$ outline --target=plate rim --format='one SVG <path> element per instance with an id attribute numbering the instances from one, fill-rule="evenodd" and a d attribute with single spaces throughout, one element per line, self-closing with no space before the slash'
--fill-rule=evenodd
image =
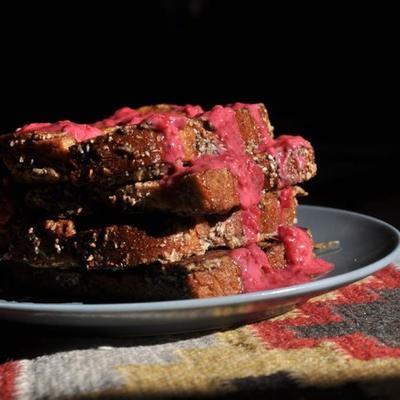
<path id="1" fill-rule="evenodd" d="M 98 314 L 110 312 L 114 314 L 130 312 L 137 312 L 180 311 L 198 309 L 205 309 L 214 307 L 242 305 L 272 300 L 283 300 L 299 296 L 332 290 L 336 288 L 362 279 L 384 268 L 400 256 L 400 231 L 390 224 L 372 216 L 352 211 L 329 207 L 310 205 L 300 205 L 299 209 L 313 209 L 321 211 L 338 212 L 363 218 L 382 226 L 389 230 L 397 241 L 394 248 L 384 257 L 370 264 L 342 274 L 310 282 L 279 288 L 235 295 L 223 296 L 200 299 L 192 299 L 129 303 L 106 303 L 84 304 L 71 302 L 67 303 L 41 303 L 12 301 L 0 299 L 0 311 L 41 312 L 62 314 L 75 313 L 89 313 Z"/>

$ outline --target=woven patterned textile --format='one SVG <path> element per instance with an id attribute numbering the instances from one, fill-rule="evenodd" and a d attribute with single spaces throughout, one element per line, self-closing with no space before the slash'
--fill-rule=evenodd
<path id="1" fill-rule="evenodd" d="M 286 314 L 273 319 L 222 332 L 205 333 L 193 335 L 144 338 L 107 338 L 67 334 L 55 330 L 14 325 L 1 322 L 2 338 L 0 348 L 0 399 L 109 399 L 132 398 L 154 399 L 161 398 L 199 398 L 330 399 L 400 399 L 400 271 L 391 265 L 376 274 L 349 286 L 313 299 Z"/>

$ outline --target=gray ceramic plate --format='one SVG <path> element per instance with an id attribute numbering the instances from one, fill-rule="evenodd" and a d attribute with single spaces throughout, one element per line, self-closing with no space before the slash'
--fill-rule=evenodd
<path id="1" fill-rule="evenodd" d="M 108 304 L 80 304 L 76 303 L 44 304 L 25 302 L 13 302 L 0 300 L 0 317 L 9 320 L 31 323 L 74 327 L 95 328 L 97 332 L 115 332 L 141 335 L 148 334 L 162 334 L 211 329 L 219 329 L 263 319 L 283 313 L 298 303 L 320 294 L 361 279 L 381 269 L 400 256 L 399 252 L 400 234 L 395 228 L 379 220 L 363 215 L 341 210 L 310 206 L 300 206 L 299 211 L 299 225 L 311 228 L 315 241 L 340 240 L 341 248 L 322 257 L 336 264 L 334 271 L 320 279 L 309 283 L 282 288 L 240 295 L 205 299 L 142 303 Z"/>

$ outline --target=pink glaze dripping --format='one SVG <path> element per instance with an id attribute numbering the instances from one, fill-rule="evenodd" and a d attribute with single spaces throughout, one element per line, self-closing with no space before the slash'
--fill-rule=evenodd
<path id="1" fill-rule="evenodd" d="M 208 120 L 210 124 L 215 130 L 217 134 L 226 146 L 226 153 L 218 157 L 237 179 L 237 189 L 239 194 L 242 211 L 242 222 L 246 243 L 251 243 L 256 242 L 259 231 L 259 224 L 260 212 L 258 205 L 261 199 L 265 176 L 259 165 L 246 153 L 244 141 L 242 139 L 234 108 L 230 107 L 215 106 L 212 110 L 204 114 L 204 118 Z"/>
<path id="2" fill-rule="evenodd" d="M 162 160 L 171 164 L 177 168 L 184 156 L 179 131 L 184 128 L 187 122 L 187 117 L 174 112 L 159 112 L 152 111 L 143 113 L 133 109 L 126 107 L 116 111 L 111 117 L 97 123 L 95 124 L 100 127 L 112 127 L 118 125 L 137 125 L 145 122 L 155 129 L 161 132 L 164 135 Z"/>
<path id="3" fill-rule="evenodd" d="M 285 220 L 285 210 L 290 208 L 294 205 L 295 199 L 292 187 L 289 187 L 279 190 L 278 198 L 280 210 L 280 224 L 284 224 Z"/>
<path id="4" fill-rule="evenodd" d="M 157 111 L 143 112 L 127 107 L 122 108 L 118 110 L 110 117 L 90 125 L 86 124 L 79 124 L 66 120 L 53 123 L 32 123 L 24 126 L 17 131 L 22 133 L 31 132 L 62 132 L 66 133 L 77 142 L 88 140 L 104 134 L 104 129 L 118 125 L 123 125 L 127 124 L 136 125 L 145 121 L 150 123 L 165 136 L 163 160 L 174 165 L 180 163 L 184 155 L 179 135 L 179 130 L 183 128 L 187 122 L 187 118 L 192 118 L 204 112 L 200 106 L 186 105 L 184 106 L 172 106 L 172 110 L 168 112 Z"/>
<path id="5" fill-rule="evenodd" d="M 279 188 L 283 188 L 291 184 L 290 179 L 288 158 L 289 160 L 289 154 L 295 160 L 296 166 L 300 170 L 304 168 L 306 161 L 300 150 L 302 148 L 311 148 L 311 144 L 301 136 L 281 135 L 268 144 L 262 146 L 262 151 L 271 154 L 275 159 L 279 169 Z"/>
<path id="6" fill-rule="evenodd" d="M 104 128 L 113 127 L 117 125 L 136 125 L 146 121 L 150 118 L 160 115 L 168 115 L 178 117 L 183 117 L 192 118 L 204 112 L 200 106 L 187 105 L 183 106 L 172 105 L 170 111 L 153 110 L 146 112 L 142 112 L 128 107 L 124 107 L 118 110 L 111 116 L 95 123 L 93 125 L 99 128 Z"/>
<path id="7" fill-rule="evenodd" d="M 115 125 L 136 124 L 143 122 L 143 114 L 141 114 L 136 110 L 129 107 L 124 107 L 114 112 L 111 116 L 95 123 L 93 125 L 101 129 L 112 127 L 117 126 Z"/>
<path id="8" fill-rule="evenodd" d="M 177 106 L 173 105 L 169 111 L 154 110 L 146 112 L 143 112 L 127 107 L 122 108 L 116 111 L 112 116 L 94 124 L 97 128 L 103 128 L 112 127 L 118 125 L 137 125 L 146 122 L 155 129 L 160 131 L 164 136 L 163 144 L 164 148 L 162 160 L 173 165 L 176 171 L 181 169 L 182 160 L 184 155 L 179 131 L 185 127 L 188 119 L 203 113 L 202 107 L 193 105 Z"/>
<path id="9" fill-rule="evenodd" d="M 256 122 L 259 133 L 260 144 L 258 150 L 261 152 L 262 147 L 269 144 L 273 141 L 272 133 L 269 128 L 269 127 L 261 114 L 260 109 L 260 104 L 246 104 L 237 102 L 231 107 L 235 110 L 246 108 L 249 112 L 254 121 Z"/>
<path id="10" fill-rule="evenodd" d="M 211 111 L 204 113 L 203 118 L 209 121 L 211 126 L 226 146 L 226 150 L 231 153 L 237 155 L 246 155 L 245 148 L 245 144 L 241 136 L 239 125 L 236 119 L 235 109 L 229 107 L 225 107 L 218 105 L 213 107 Z"/>
<path id="11" fill-rule="evenodd" d="M 204 111 L 201 106 L 197 105 L 192 105 L 178 106 L 176 105 L 175 104 L 174 109 L 178 111 L 184 112 L 187 117 L 189 118 L 193 118 L 199 116 L 199 115 L 204 113 Z"/>
<path id="12" fill-rule="evenodd" d="M 259 203 L 261 199 L 261 193 L 264 183 L 264 176 L 260 168 L 250 157 L 243 155 L 235 155 L 229 152 L 225 152 L 219 156 L 204 155 L 193 161 L 192 165 L 178 169 L 176 173 L 167 177 L 163 181 L 163 185 L 173 185 L 180 179 L 187 174 L 206 171 L 206 170 L 229 169 L 237 180 L 237 188 L 240 198 L 241 208 L 245 210 Z"/>
<path id="13" fill-rule="evenodd" d="M 317 258 L 313 254 L 313 243 L 308 233 L 302 229 L 294 226 L 283 226 L 279 228 L 279 237 L 285 248 L 285 253 L 287 260 L 287 266 L 283 269 L 273 269 L 270 264 L 267 255 L 254 243 L 250 244 L 243 248 L 233 250 L 230 255 L 238 264 L 240 268 L 244 287 L 244 292 L 251 292 L 307 282 L 316 275 L 328 272 L 333 268 L 332 264 Z"/>
<path id="14" fill-rule="evenodd" d="M 260 222 L 261 214 L 261 210 L 259 209 L 258 203 L 246 209 L 242 209 L 241 215 L 242 217 L 242 221 L 244 236 L 246 239 L 246 243 L 255 243 L 259 241 Z"/>
<path id="15" fill-rule="evenodd" d="M 333 265 L 321 259 L 316 258 L 313 253 L 313 243 L 311 238 L 307 231 L 298 227 L 292 226 L 281 226 L 279 229 L 279 236 L 285 247 L 285 251 L 288 263 L 288 269 L 300 268 L 305 274 L 312 276 L 318 274 L 324 273 L 332 269 Z"/>
<path id="16" fill-rule="evenodd" d="M 163 140 L 164 150 L 162 156 L 163 161 L 167 162 L 175 166 L 176 171 L 181 164 L 184 157 L 184 153 L 180 136 L 179 131 L 184 128 L 187 122 L 187 117 L 168 114 L 155 114 L 148 117 L 146 121 L 150 123 L 154 128 L 162 132 L 164 136 L 164 142 Z"/>
<path id="17" fill-rule="evenodd" d="M 305 139 L 301 136 L 291 135 L 281 135 L 274 139 L 267 145 L 265 147 L 262 151 L 267 151 L 271 149 L 278 149 L 282 148 L 287 149 L 294 150 L 299 147 L 311 148 L 311 144 Z"/>
<path id="18" fill-rule="evenodd" d="M 211 110 L 203 114 L 202 118 L 208 121 L 212 128 L 224 144 L 225 148 L 219 155 L 203 155 L 192 161 L 191 165 L 184 167 L 181 166 L 177 168 L 175 173 L 167 177 L 162 181 L 163 185 L 173 185 L 184 176 L 191 173 L 201 172 L 214 169 L 228 169 L 236 179 L 242 213 L 242 220 L 244 235 L 246 239 L 246 243 L 252 243 L 257 241 L 259 230 L 260 211 L 258 205 L 261 199 L 265 176 L 259 165 L 246 153 L 245 145 L 240 132 L 240 128 L 236 118 L 235 110 L 231 107 L 216 106 Z"/>
<path id="19" fill-rule="evenodd" d="M 19 129 L 16 133 L 39 132 L 62 132 L 66 133 L 77 142 L 80 142 L 91 139 L 103 134 L 103 131 L 94 126 L 85 124 L 77 124 L 68 120 L 64 120 L 54 123 L 34 123 L 28 124 Z"/>
<path id="20" fill-rule="evenodd" d="M 258 164 L 246 153 L 245 144 L 241 136 L 240 128 L 236 118 L 235 110 L 246 107 L 258 124 L 266 129 L 266 125 L 260 114 L 258 105 L 248 105 L 241 103 L 237 103 L 230 107 L 216 106 L 211 110 L 203 114 L 202 118 L 208 121 L 225 146 L 225 151 L 216 156 L 205 155 L 193 160 L 191 166 L 176 168 L 176 172 L 163 180 L 163 184 L 168 185 L 173 184 L 182 177 L 187 174 L 213 169 L 228 168 L 237 180 L 237 188 L 240 198 L 244 234 L 246 238 L 246 243 L 253 243 L 257 241 L 259 230 L 260 211 L 258 205 L 261 199 L 265 178 L 262 170 Z M 264 140 L 259 147 L 275 156 L 281 173 L 281 188 L 288 184 L 287 160 L 289 153 L 301 147 L 311 145 L 301 137 L 284 136 L 274 140 L 272 139 L 270 133 L 265 130 L 263 132 Z M 281 200 L 288 202 L 293 192 L 289 189 L 281 195 L 286 197 Z M 299 154 L 296 161 L 304 167 L 304 161 Z M 280 208 L 291 207 L 286 204 Z"/>
<path id="21" fill-rule="evenodd" d="M 272 270 L 268 259 L 265 253 L 254 242 L 245 247 L 232 250 L 231 256 L 235 262 L 239 265 L 244 289 L 243 287 L 245 293 L 258 291 L 266 289 L 269 285 L 268 280 L 268 276 L 265 272 L 265 270 Z"/>
<path id="22" fill-rule="evenodd" d="M 293 189 L 292 187 L 288 187 L 288 188 L 281 189 L 279 192 L 279 202 L 282 209 L 292 207 L 294 199 L 293 198 Z"/>

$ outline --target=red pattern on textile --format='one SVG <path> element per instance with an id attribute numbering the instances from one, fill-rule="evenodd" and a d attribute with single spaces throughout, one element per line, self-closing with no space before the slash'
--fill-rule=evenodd
<path id="1" fill-rule="evenodd" d="M 4 364 L 0 365 L 0 400 L 10 400 L 14 399 L 15 384 L 15 380 L 17 375 L 19 371 L 19 362 L 8 362 Z"/>
<path id="2" fill-rule="evenodd" d="M 305 327 L 309 326 L 316 327 L 321 326 L 322 332 L 324 325 L 343 322 L 344 318 L 334 310 L 334 306 L 350 304 L 366 304 L 381 300 L 378 290 L 400 288 L 400 271 L 393 266 L 389 266 L 375 274 L 375 278 L 360 284 L 351 285 L 338 290 L 337 298 L 305 303 L 297 308 L 301 313 L 301 315 L 285 319 L 264 321 L 251 325 L 257 336 L 263 340 L 268 348 L 294 349 L 315 347 L 324 342 L 330 342 L 335 344 L 349 355 L 360 360 L 368 360 L 383 357 L 400 357 L 400 347 L 392 347 L 383 343 L 376 338 L 365 334 L 360 331 L 334 336 L 312 337 L 303 337 L 296 332 L 296 327 Z"/>

